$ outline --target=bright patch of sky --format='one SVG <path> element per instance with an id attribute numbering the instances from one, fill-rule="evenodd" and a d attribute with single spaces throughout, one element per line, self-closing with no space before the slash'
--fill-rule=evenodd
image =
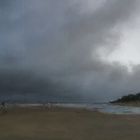
<path id="1" fill-rule="evenodd" d="M 122 30 L 122 35 L 121 40 L 119 44 L 116 48 L 115 50 L 110 53 L 107 52 L 109 51 L 102 49 L 98 50 L 99 52 L 100 57 L 101 55 L 102 60 L 107 61 L 111 63 L 118 62 L 123 65 L 127 66 L 130 71 L 131 71 L 134 65 L 139 65 L 140 63 L 140 27 L 137 25 L 140 23 L 140 19 L 135 25 L 133 24 L 130 25 L 129 28 Z"/>

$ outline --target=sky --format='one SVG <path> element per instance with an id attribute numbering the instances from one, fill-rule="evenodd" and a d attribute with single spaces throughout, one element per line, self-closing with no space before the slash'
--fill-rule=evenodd
<path id="1" fill-rule="evenodd" d="M 139 38 L 140 34 L 140 19 L 139 15 L 140 9 L 140 0 L 66 0 L 0 0 L 0 99 L 16 100 L 45 101 L 81 101 L 96 102 L 113 100 L 127 94 L 140 92 L 140 88 L 139 84 L 140 80 L 140 48 L 139 46 L 140 42 Z"/>

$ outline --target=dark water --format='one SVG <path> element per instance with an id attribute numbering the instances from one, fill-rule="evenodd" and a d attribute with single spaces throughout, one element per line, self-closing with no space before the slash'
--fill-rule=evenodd
<path id="1" fill-rule="evenodd" d="M 66 103 L 64 104 L 57 104 L 55 105 L 65 107 L 80 108 L 84 108 L 95 111 L 96 110 L 98 110 L 100 112 L 114 114 L 123 114 L 121 115 L 126 114 L 140 114 L 140 107 L 136 107 L 124 106 L 117 105 L 107 104 L 103 103 L 105 104 L 70 104 Z"/>

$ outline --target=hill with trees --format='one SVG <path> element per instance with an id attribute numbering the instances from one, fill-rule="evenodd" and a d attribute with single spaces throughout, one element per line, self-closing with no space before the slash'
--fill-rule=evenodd
<path id="1" fill-rule="evenodd" d="M 138 103 L 139 102 L 140 104 L 140 93 L 136 93 L 138 94 L 130 94 L 126 96 L 124 96 L 116 100 L 109 102 L 112 103 L 133 103 L 137 102 Z"/>

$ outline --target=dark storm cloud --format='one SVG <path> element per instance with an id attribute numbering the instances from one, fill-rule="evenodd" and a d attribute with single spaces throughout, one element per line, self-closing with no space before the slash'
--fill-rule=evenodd
<path id="1" fill-rule="evenodd" d="M 99 7 L 94 1 L 90 0 L 86 1 L 82 0 L 23 0 L 20 1 L 16 0 L 12 1 L 8 0 L 0 0 L 0 31 L 1 29 L 0 38 L 0 86 L 1 96 L 14 95 L 14 97 L 18 97 L 18 95 L 29 95 L 33 97 L 58 98 L 69 98 L 99 100 L 108 100 L 126 93 L 140 90 L 137 83 L 140 79 L 136 74 L 139 74 L 139 70 L 135 70 L 131 76 L 126 67 L 119 64 L 110 64 L 107 62 L 102 60 L 98 54 L 98 49 L 104 49 L 109 53 L 117 49 L 117 44 L 119 44 L 121 36 L 120 29 L 122 25 L 132 20 L 138 4 L 138 0 L 102 0 Z M 93 7 L 88 7 L 87 3 L 88 3 Z"/>

